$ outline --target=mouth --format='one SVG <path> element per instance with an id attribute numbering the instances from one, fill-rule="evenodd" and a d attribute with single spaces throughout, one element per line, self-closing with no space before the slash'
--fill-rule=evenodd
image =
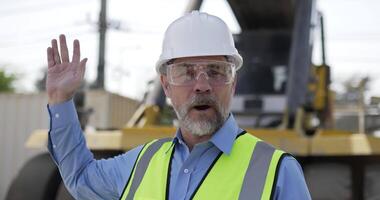
<path id="1" fill-rule="evenodd" d="M 205 111 L 212 108 L 210 105 L 197 105 L 192 108 L 198 111 Z"/>

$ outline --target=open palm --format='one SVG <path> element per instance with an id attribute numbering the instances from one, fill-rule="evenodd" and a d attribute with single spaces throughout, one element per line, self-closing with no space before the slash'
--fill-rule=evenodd
<path id="1" fill-rule="evenodd" d="M 52 46 L 47 49 L 48 70 L 47 75 L 46 87 L 48 95 L 49 100 L 49 104 L 56 104 L 61 103 L 68 100 L 73 97 L 74 93 L 80 86 L 84 78 L 85 69 L 87 58 L 80 60 L 80 45 L 78 40 L 74 40 L 73 49 L 73 55 L 70 63 L 66 39 L 64 35 L 60 35 L 59 39 L 60 43 L 60 52 L 59 54 L 57 40 L 53 39 L 52 42 Z"/>

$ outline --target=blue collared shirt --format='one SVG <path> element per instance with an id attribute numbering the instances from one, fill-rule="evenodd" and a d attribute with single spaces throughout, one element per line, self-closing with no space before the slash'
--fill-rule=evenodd
<path id="1" fill-rule="evenodd" d="M 122 193 L 127 180 L 131 173 L 135 161 L 142 146 L 137 147 L 121 155 L 108 159 L 95 160 L 92 153 L 87 148 L 77 116 L 73 101 L 71 100 L 60 104 L 48 107 L 51 125 L 49 133 L 48 149 L 54 161 L 57 165 L 67 188 L 76 199 L 119 199 Z M 188 200 L 212 162 L 221 151 L 226 154 L 230 153 L 234 141 L 237 135 L 244 130 L 239 128 L 232 114 L 231 114 L 221 128 L 214 134 L 210 140 L 196 145 L 190 151 L 185 143 L 179 130 L 178 129 L 173 140 L 176 149 L 173 158 L 171 169 L 169 197 L 170 200 Z M 281 164 L 275 190 L 275 199 L 282 200 L 304 200 L 311 199 L 300 165 L 293 157 L 285 157 Z"/>

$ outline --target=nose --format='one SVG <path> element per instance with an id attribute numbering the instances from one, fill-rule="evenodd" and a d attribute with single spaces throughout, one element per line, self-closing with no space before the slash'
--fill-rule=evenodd
<path id="1" fill-rule="evenodd" d="M 197 74 L 196 79 L 196 81 L 197 79 L 198 81 L 202 74 L 203 74 L 206 80 L 210 79 L 209 78 L 206 72 L 202 71 L 201 71 Z"/>
<path id="2" fill-rule="evenodd" d="M 195 82 L 196 80 L 195 86 L 194 84 L 194 89 L 196 93 L 210 93 L 212 88 L 211 87 L 208 80 L 209 79 L 207 74 L 205 72 L 201 71 L 197 76 Z M 202 75 L 204 76 L 201 76 Z"/>

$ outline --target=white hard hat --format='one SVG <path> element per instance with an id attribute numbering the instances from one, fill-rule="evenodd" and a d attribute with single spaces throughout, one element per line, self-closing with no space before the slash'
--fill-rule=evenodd
<path id="1" fill-rule="evenodd" d="M 220 55 L 227 56 L 229 60 L 233 62 L 238 70 L 242 66 L 243 60 L 235 47 L 232 35 L 225 22 L 218 17 L 197 11 L 192 11 L 192 12 L 176 20 L 170 24 L 165 33 L 162 48 L 162 52 L 159 59 L 156 64 L 156 70 L 159 74 L 162 67 L 169 61 L 176 58 L 187 57 Z"/>

